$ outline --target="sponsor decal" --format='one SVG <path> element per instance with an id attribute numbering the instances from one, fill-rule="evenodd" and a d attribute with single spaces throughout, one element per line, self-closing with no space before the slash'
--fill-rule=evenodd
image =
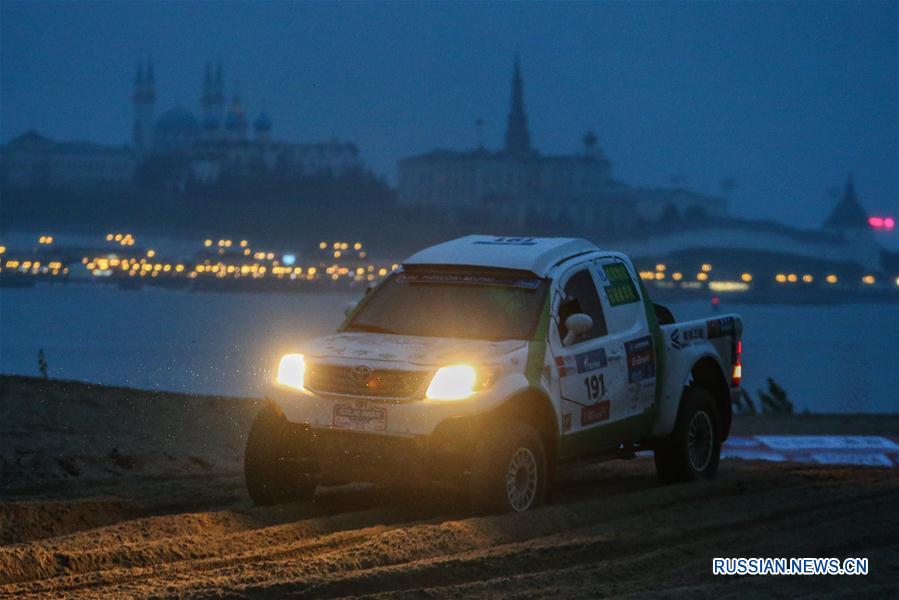
<path id="1" fill-rule="evenodd" d="M 899 445 L 887 438 L 879 436 L 822 436 L 809 435 L 805 436 L 756 436 L 757 439 L 772 449 L 785 450 L 819 449 L 824 450 L 847 450 L 851 449 L 899 451 Z"/>
<path id="2" fill-rule="evenodd" d="M 738 436 L 729 438 L 722 447 L 722 458 L 738 458 L 746 460 L 787 461 L 805 464 L 819 464 L 850 465 L 880 467 L 899 467 L 899 439 L 879 436 L 851 436 L 807 435 L 805 436 Z"/>
<path id="3" fill-rule="evenodd" d="M 332 423 L 334 427 L 370 431 L 382 431 L 386 429 L 387 414 L 387 410 L 381 407 L 371 406 L 366 406 L 362 404 L 353 405 L 345 404 L 334 405 Z"/>
<path id="4" fill-rule="evenodd" d="M 497 237 L 492 240 L 479 240 L 472 242 L 476 245 L 494 245 L 517 246 L 529 246 L 536 245 L 536 241 L 535 238 L 523 237 Z"/>
<path id="5" fill-rule="evenodd" d="M 727 439 L 726 444 L 727 446 L 735 448 L 746 448 L 753 447 L 757 448 L 762 444 L 753 437 L 740 437 L 732 436 Z"/>
<path id="6" fill-rule="evenodd" d="M 610 415 L 610 401 L 605 400 L 591 406 L 582 407 L 581 412 L 581 425 L 584 426 L 608 420 Z"/>
<path id="7" fill-rule="evenodd" d="M 708 337 L 712 338 L 730 336 L 734 334 L 735 330 L 735 322 L 733 317 L 723 317 L 707 321 Z"/>
<path id="8" fill-rule="evenodd" d="M 655 377 L 655 359 L 653 345 L 651 336 L 646 336 L 638 339 L 629 341 L 625 343 L 625 347 L 628 373 L 628 383 L 637 383 L 641 381 Z"/>
<path id="9" fill-rule="evenodd" d="M 626 267 L 620 263 L 605 264 L 601 267 L 608 279 L 609 284 L 603 288 L 610 306 L 614 307 L 623 304 L 637 302 L 639 298 L 632 279 Z"/>
<path id="10" fill-rule="evenodd" d="M 555 361 L 560 377 L 564 377 L 578 372 L 574 356 L 570 355 L 565 355 L 561 356 L 556 356 Z"/>
<path id="11" fill-rule="evenodd" d="M 404 284 L 456 284 L 479 285 L 493 285 L 531 289 L 539 288 L 540 279 L 496 276 L 472 274 L 452 273 L 430 273 L 404 272 L 397 277 L 397 282 Z"/>
<path id="12" fill-rule="evenodd" d="M 563 431 L 570 431 L 572 426 L 572 420 L 570 412 L 569 414 L 564 414 L 563 417 Z"/>
<path id="13" fill-rule="evenodd" d="M 842 465 L 852 465 L 875 466 L 892 467 L 893 463 L 885 454 L 868 452 L 862 453 L 830 452 L 824 453 L 816 453 L 812 454 L 813 460 L 819 464 Z"/>
<path id="14" fill-rule="evenodd" d="M 704 327 L 694 327 L 685 330 L 675 329 L 671 332 L 670 337 L 671 344 L 674 349 L 679 350 L 705 337 Z"/>
<path id="15" fill-rule="evenodd" d="M 583 373 L 601 369 L 607 367 L 607 358 L 604 348 L 600 348 L 576 355 L 575 357 L 577 373 Z"/>
<path id="16" fill-rule="evenodd" d="M 732 449 L 726 447 L 722 449 L 721 455 L 721 459 L 734 458 L 745 460 L 760 460 L 778 462 L 782 462 L 787 460 L 784 455 L 776 452 L 741 449 L 736 448 Z M 730 444 L 730 440 L 728 440 L 728 445 Z"/>

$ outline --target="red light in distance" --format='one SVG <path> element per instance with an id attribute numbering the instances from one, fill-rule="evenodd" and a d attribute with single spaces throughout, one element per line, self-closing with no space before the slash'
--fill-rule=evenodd
<path id="1" fill-rule="evenodd" d="M 890 231 L 894 229 L 895 225 L 895 219 L 892 217 L 872 216 L 868 218 L 868 223 L 871 228 L 878 230 L 883 230 Z"/>

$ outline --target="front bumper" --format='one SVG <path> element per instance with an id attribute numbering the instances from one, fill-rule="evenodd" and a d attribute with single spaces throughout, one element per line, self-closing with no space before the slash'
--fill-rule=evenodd
<path id="1" fill-rule="evenodd" d="M 412 437 L 432 434 L 440 424 L 455 418 L 470 417 L 487 412 L 497 407 L 515 394 L 528 388 L 528 383 L 523 374 L 516 373 L 503 377 L 488 390 L 474 394 L 469 399 L 450 401 L 421 399 L 398 402 L 342 396 L 325 396 L 275 385 L 269 386 L 268 395 L 281 409 L 288 421 L 317 429 L 357 431 L 343 427 L 344 423 L 336 415 L 340 407 L 371 407 L 384 413 L 384 422 L 372 423 L 373 427 L 364 433 L 401 437 Z"/>
<path id="2" fill-rule="evenodd" d="M 513 374 L 499 380 L 491 389 L 461 401 L 437 401 L 424 399 L 401 402 L 390 402 L 348 397 L 327 397 L 274 385 L 269 390 L 269 398 L 277 404 L 289 422 L 303 428 L 311 465 L 320 481 L 327 483 L 358 481 L 405 485 L 427 481 L 440 482 L 455 486 L 465 484 L 472 452 L 480 440 L 490 412 L 528 386 L 523 375 Z M 356 429 L 342 426 L 346 423 L 336 418 L 338 407 L 372 408 L 387 413 L 384 423 L 375 430 Z"/>
<path id="3" fill-rule="evenodd" d="M 467 481 L 473 448 L 476 444 L 479 426 L 477 417 L 466 417 L 448 420 L 430 435 L 403 437 L 346 430 L 308 428 L 306 432 L 308 444 L 304 445 L 310 455 L 308 459 L 315 476 L 324 484 L 336 484 L 348 482 L 368 482 L 402 486 L 419 485 L 424 482 L 434 482 L 456 487 L 463 487 Z"/>

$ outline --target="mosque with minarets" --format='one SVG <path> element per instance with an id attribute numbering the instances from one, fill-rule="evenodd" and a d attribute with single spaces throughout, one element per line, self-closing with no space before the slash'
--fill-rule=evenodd
<path id="1" fill-rule="evenodd" d="M 363 166 L 355 144 L 335 141 L 319 143 L 292 143 L 273 140 L 273 121 L 265 111 L 259 111 L 251 123 L 239 92 L 235 91 L 230 100 L 226 101 L 223 66 L 220 61 L 216 64 L 206 63 L 202 82 L 199 117 L 183 105 L 177 104 L 155 118 L 155 110 L 157 98 L 153 63 L 139 64 L 137 68 L 132 99 L 134 109 L 133 146 L 139 157 L 148 158 L 163 155 L 177 155 L 189 160 L 193 178 L 200 182 L 214 182 L 225 169 L 233 172 L 259 165 L 272 169 L 276 166 L 297 174 L 326 173 L 340 175 Z"/>
<path id="2" fill-rule="evenodd" d="M 137 64 L 131 99 L 134 113 L 129 145 L 108 145 L 85 141 L 57 141 L 31 129 L 0 146 L 0 185 L 18 188 L 78 188 L 96 186 L 131 186 L 141 166 L 160 159 L 164 162 L 174 157 L 178 164 L 187 166 L 165 182 L 166 186 L 176 190 L 185 188 L 188 180 L 197 185 L 214 184 L 225 174 L 254 174 L 277 169 L 279 173 L 290 175 L 327 175 L 338 177 L 365 168 L 355 144 L 333 140 L 317 143 L 297 143 L 278 140 L 273 136 L 273 119 L 261 109 L 251 121 L 240 94 L 235 90 L 230 99 L 226 99 L 224 70 L 221 62 L 206 64 L 202 79 L 198 116 L 183 104 L 177 103 L 157 115 L 157 94 L 154 65 L 147 61 Z"/>

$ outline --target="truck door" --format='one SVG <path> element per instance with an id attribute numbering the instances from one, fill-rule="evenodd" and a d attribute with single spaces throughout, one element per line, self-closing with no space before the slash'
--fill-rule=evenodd
<path id="1" fill-rule="evenodd" d="M 617 414 L 621 418 L 641 415 L 654 406 L 657 371 L 657 363 L 653 341 L 647 326 L 644 306 L 634 276 L 623 261 L 614 257 L 606 257 L 593 264 L 591 268 L 600 288 L 600 296 L 609 338 L 617 340 L 616 347 L 624 351 L 624 388 L 618 398 Z"/>
<path id="2" fill-rule="evenodd" d="M 571 434 L 600 427 L 626 416 L 620 403 L 627 391 L 626 367 L 624 357 L 623 340 L 618 336 L 609 336 L 604 310 L 592 265 L 587 265 L 565 275 L 556 291 L 553 307 L 553 329 L 550 335 L 553 358 L 558 376 L 564 433 Z M 562 344 L 568 332 L 565 323 L 566 317 L 578 313 L 588 314 L 593 321 L 592 329 L 568 345 Z"/>

